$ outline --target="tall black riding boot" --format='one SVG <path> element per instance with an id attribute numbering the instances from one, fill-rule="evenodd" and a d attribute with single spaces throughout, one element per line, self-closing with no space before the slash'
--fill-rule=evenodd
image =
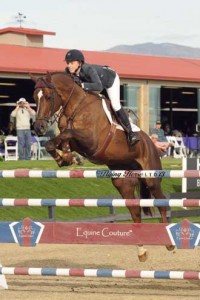
<path id="1" fill-rule="evenodd" d="M 130 122 L 127 115 L 126 114 L 123 108 L 119 109 L 121 110 L 116 111 L 116 114 L 120 123 L 127 133 L 128 137 L 128 141 L 130 145 L 133 145 L 136 144 L 139 140 L 140 142 L 140 138 L 137 136 L 136 135 L 132 130 Z"/>

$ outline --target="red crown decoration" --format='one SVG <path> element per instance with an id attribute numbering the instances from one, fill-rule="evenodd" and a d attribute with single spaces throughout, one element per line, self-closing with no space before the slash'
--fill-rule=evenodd
<path id="1" fill-rule="evenodd" d="M 30 225 L 26 226 L 28 225 L 23 225 L 23 223 L 19 229 L 18 228 L 18 233 L 20 237 L 33 237 L 35 233 L 35 229 Z"/>
<path id="2" fill-rule="evenodd" d="M 193 238 L 194 236 L 194 232 L 195 234 L 194 230 L 184 227 L 186 228 L 181 228 L 176 230 L 176 238 L 179 240 L 189 240 Z"/>

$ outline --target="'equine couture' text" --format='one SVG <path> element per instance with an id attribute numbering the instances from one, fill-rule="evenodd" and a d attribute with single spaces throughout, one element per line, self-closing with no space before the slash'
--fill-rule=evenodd
<path id="1" fill-rule="evenodd" d="M 116 237 L 114 236 L 121 237 L 130 237 L 132 233 L 132 230 L 126 231 L 122 231 L 116 230 L 118 231 L 112 231 L 108 228 L 106 227 L 101 230 L 83 230 L 82 228 L 78 227 L 77 226 L 76 232 L 76 236 L 79 237 L 84 237 L 86 239 L 90 237 L 99 236 L 106 237 L 104 238 L 111 237 Z"/>

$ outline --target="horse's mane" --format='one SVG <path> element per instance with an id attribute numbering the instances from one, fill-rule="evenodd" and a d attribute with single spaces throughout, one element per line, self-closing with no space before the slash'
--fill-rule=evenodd
<path id="1" fill-rule="evenodd" d="M 65 73 L 67 72 L 61 71 L 55 71 L 51 73 L 51 76 L 56 75 L 60 75 L 58 74 L 63 75 L 66 74 L 64 75 L 69 75 L 70 77 L 70 74 Z"/>
<path id="2" fill-rule="evenodd" d="M 86 91 L 84 90 L 87 94 L 95 96 L 97 99 L 101 99 L 104 98 L 105 100 L 109 100 L 108 99 L 104 94 L 98 93 L 91 91 Z M 51 76 L 58 75 L 59 77 L 59 75 L 63 76 L 61 75 L 67 76 L 67 77 L 72 79 L 73 81 L 73 75 L 72 77 L 69 73 L 68 75 L 65 71 L 61 72 L 63 71 L 54 71 L 56 72 L 52 72 L 51 75 Z"/>

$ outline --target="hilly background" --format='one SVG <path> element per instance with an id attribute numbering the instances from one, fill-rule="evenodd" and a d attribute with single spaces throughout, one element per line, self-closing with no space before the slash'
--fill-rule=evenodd
<path id="1" fill-rule="evenodd" d="M 176 57 L 187 58 L 200 59 L 200 48 L 195 48 L 176 44 L 168 43 L 162 43 L 158 44 L 154 43 L 142 43 L 144 44 L 126 45 L 118 45 L 104 51 L 109 52 L 121 53 L 132 54 L 150 55 L 157 56 L 163 56 Z"/>

